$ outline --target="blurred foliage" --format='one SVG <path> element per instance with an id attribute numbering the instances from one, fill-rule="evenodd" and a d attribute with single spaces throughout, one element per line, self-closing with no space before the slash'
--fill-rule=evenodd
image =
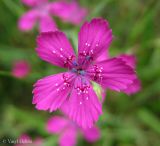
<path id="1" fill-rule="evenodd" d="M 122 93 L 116 93 L 111 91 L 107 91 L 107 96 L 103 108 L 103 114 L 100 118 L 98 124 L 101 130 L 102 135 L 100 140 L 93 144 L 93 146 L 160 146 L 160 140 L 160 86 L 160 21 L 159 17 L 160 11 L 160 0 L 79 0 L 81 5 L 89 9 L 89 14 L 86 20 L 89 20 L 94 17 L 103 17 L 109 21 L 115 37 L 112 45 L 110 48 L 110 52 L 112 56 L 123 53 L 132 53 L 136 55 L 137 59 L 137 72 L 142 82 L 142 90 L 134 96 L 128 96 Z M 37 111 L 32 104 L 32 84 L 38 79 L 45 76 L 62 71 L 60 69 L 40 60 L 35 53 L 35 49 L 36 43 L 35 39 L 38 33 L 36 30 L 26 33 L 18 31 L 17 22 L 21 14 L 28 9 L 22 5 L 19 0 L 1 0 L 0 3 L 0 83 L 0 140 L 7 137 L 12 138 L 16 138 L 23 133 L 27 133 L 33 137 L 42 137 L 46 140 L 44 146 L 56 145 L 58 137 L 55 135 L 49 135 L 45 130 L 45 124 L 47 119 L 55 113 L 49 113 L 42 111 Z M 20 59 L 28 60 L 32 67 L 32 72 L 24 79 L 18 79 L 11 76 L 12 62 Z M 77 35 L 80 27 L 62 23 L 59 19 L 55 18 L 59 27 L 62 31 L 66 32 L 76 49 L 77 47 Z M 82 137 L 79 137 L 78 146 L 87 145 L 89 144 L 84 141 Z"/>

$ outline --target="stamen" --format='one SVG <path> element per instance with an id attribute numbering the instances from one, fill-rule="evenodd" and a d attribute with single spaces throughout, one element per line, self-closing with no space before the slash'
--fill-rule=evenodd
<path id="1" fill-rule="evenodd" d="M 90 60 L 91 56 L 86 56 L 86 60 Z"/>
<path id="2" fill-rule="evenodd" d="M 84 76 L 86 74 L 84 70 L 80 70 L 79 73 L 79 74 Z"/>
<path id="3" fill-rule="evenodd" d="M 72 63 L 74 66 L 78 66 L 78 63 L 74 60 Z"/>
<path id="4" fill-rule="evenodd" d="M 88 94 L 88 89 L 89 91 L 90 86 L 86 85 L 81 85 L 83 86 L 78 86 L 74 88 L 77 89 L 77 93 L 78 95 L 83 94 Z"/>
<path id="5" fill-rule="evenodd" d="M 94 65 L 93 72 L 94 70 L 93 79 L 96 81 L 102 81 L 103 77 L 102 78 L 103 67 L 99 67 L 96 65 Z"/>
<path id="6" fill-rule="evenodd" d="M 64 86 L 68 87 L 72 86 L 71 85 L 69 81 L 69 77 L 65 74 L 63 74 Z M 65 90 L 65 87 L 64 88 Z"/>
<path id="7" fill-rule="evenodd" d="M 73 59 L 76 57 L 72 55 L 68 57 L 64 62 L 64 66 L 68 66 L 69 64 L 73 64 Z"/>
<path id="8" fill-rule="evenodd" d="M 93 50 L 90 50 L 91 54 L 93 54 Z"/>
<path id="9" fill-rule="evenodd" d="M 77 73 L 77 69 L 76 68 L 72 68 L 72 72 Z"/>

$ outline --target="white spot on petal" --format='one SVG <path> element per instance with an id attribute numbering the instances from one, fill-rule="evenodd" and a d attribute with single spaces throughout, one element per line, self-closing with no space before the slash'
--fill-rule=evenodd
<path id="1" fill-rule="evenodd" d="M 102 70 L 103 68 L 104 67 L 99 68 Z"/>
<path id="2" fill-rule="evenodd" d="M 80 105 L 82 105 L 82 102 L 80 102 Z"/>
<path id="3" fill-rule="evenodd" d="M 57 52 L 54 50 L 51 52 L 55 54 Z"/>

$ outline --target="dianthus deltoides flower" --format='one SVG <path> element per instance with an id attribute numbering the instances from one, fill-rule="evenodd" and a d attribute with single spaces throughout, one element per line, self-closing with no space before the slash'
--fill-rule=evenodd
<path id="1" fill-rule="evenodd" d="M 55 116 L 51 118 L 50 118 L 47 123 L 46 128 L 49 133 L 54 134 L 58 134 L 59 136 L 59 145 L 62 146 L 75 146 L 76 144 L 77 138 L 79 133 L 89 142 L 93 142 L 97 141 L 100 137 L 100 130 L 95 126 L 91 128 L 85 129 L 85 130 L 79 127 L 72 121 L 66 117 L 59 116 Z"/>
<path id="2" fill-rule="evenodd" d="M 49 76 L 39 80 L 34 84 L 33 96 L 33 104 L 36 104 L 36 108 L 39 110 L 48 110 L 51 112 L 62 108 L 72 120 L 76 122 L 80 127 L 85 128 L 92 127 L 94 123 L 98 120 L 100 114 L 102 114 L 102 106 L 95 92 L 92 87 L 92 81 L 93 81 L 101 85 L 104 89 L 109 88 L 116 91 L 122 91 L 128 87 L 132 83 L 136 76 L 134 69 L 128 65 L 120 58 L 110 58 L 106 60 L 102 61 L 98 61 L 97 59 L 102 53 L 108 49 L 112 41 L 112 32 L 107 21 L 98 17 L 90 22 L 85 22 L 82 26 L 79 33 L 78 38 L 78 53 L 77 58 L 69 41 L 64 33 L 59 31 L 51 32 L 41 33 L 37 40 L 37 45 L 38 45 L 36 50 L 40 58 L 54 65 L 67 69 L 67 71 L 54 75 Z"/>
<path id="3" fill-rule="evenodd" d="M 42 32 L 50 31 L 54 31 L 58 29 L 57 28 L 55 21 L 52 19 L 52 15 L 56 16 L 63 20 L 64 21 L 69 22 L 73 24 L 78 24 L 83 20 L 86 15 L 86 9 L 80 7 L 77 2 L 61 2 L 63 1 L 57 2 L 50 2 L 47 0 L 22 0 L 23 3 L 28 6 L 31 7 L 31 10 L 23 14 L 19 21 L 18 26 L 20 30 L 24 31 L 28 31 L 32 29 L 35 25 L 37 22 L 39 25 L 39 30 Z"/>

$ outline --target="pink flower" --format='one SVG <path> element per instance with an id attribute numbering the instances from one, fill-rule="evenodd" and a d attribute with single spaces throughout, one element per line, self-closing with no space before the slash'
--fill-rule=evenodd
<path id="1" fill-rule="evenodd" d="M 90 22 L 85 22 L 82 26 L 79 33 L 78 42 L 78 56 L 77 58 L 69 41 L 64 33 L 59 31 L 42 33 L 37 40 L 38 45 L 36 50 L 40 58 L 54 65 L 64 68 L 68 69 L 68 71 L 46 77 L 37 81 L 34 85 L 33 95 L 34 94 L 33 100 L 33 104 L 36 104 L 36 108 L 39 110 L 50 110 L 50 112 L 54 111 L 61 108 L 65 107 L 65 111 L 69 117 L 81 127 L 84 128 L 92 127 L 102 113 L 102 106 L 95 92 L 92 87 L 92 81 L 93 81 L 99 84 L 104 88 L 109 88 L 116 91 L 122 91 L 132 84 L 136 76 L 134 69 L 128 65 L 126 63 L 123 59 L 119 58 L 112 58 L 102 61 L 95 61 L 102 53 L 108 49 L 112 41 L 112 32 L 107 21 L 98 17 Z"/>
<path id="2" fill-rule="evenodd" d="M 62 2 L 55 2 L 52 8 L 52 10 L 51 10 L 54 15 L 60 18 L 65 22 L 69 22 L 73 24 L 77 25 L 82 22 L 82 21 L 86 15 L 87 14 L 87 10 L 85 8 L 81 8 L 76 1 L 70 2 L 66 3 L 68 2 L 60 1 Z"/>
<path id="3" fill-rule="evenodd" d="M 12 71 L 12 75 L 18 78 L 22 78 L 28 75 L 30 71 L 30 65 L 28 64 L 29 63 L 23 60 L 19 60 L 19 61 L 14 62 Z"/>
<path id="4" fill-rule="evenodd" d="M 72 121 L 65 117 L 59 116 L 55 116 L 51 118 L 50 118 L 47 124 L 47 126 L 46 128 L 49 133 L 55 134 L 59 134 L 60 136 L 59 141 L 59 145 L 62 146 L 74 146 L 76 145 L 76 141 L 78 133 L 80 132 L 88 142 L 93 142 L 97 141 L 100 137 L 100 130 L 95 126 L 91 128 L 85 130 L 79 127 L 74 123 Z"/>
<path id="5" fill-rule="evenodd" d="M 66 2 L 48 2 L 48 0 L 22 0 L 23 3 L 32 8 L 27 13 L 23 14 L 19 21 L 19 23 L 18 25 L 20 30 L 24 31 L 28 31 L 32 29 L 38 21 L 39 25 L 39 30 L 42 32 L 53 31 L 57 30 L 57 28 L 56 24 L 52 18 L 51 15 L 54 15 L 60 17 L 62 20 L 76 24 L 80 23 L 84 18 L 86 15 L 85 9 L 79 7 L 79 5 L 75 2 L 70 2 L 72 3 Z"/>
<path id="6" fill-rule="evenodd" d="M 41 138 L 37 138 L 33 141 L 30 136 L 26 135 L 28 134 L 24 134 L 20 136 L 17 140 L 17 144 L 14 145 L 17 146 L 42 146 L 43 142 L 43 139 Z"/>

